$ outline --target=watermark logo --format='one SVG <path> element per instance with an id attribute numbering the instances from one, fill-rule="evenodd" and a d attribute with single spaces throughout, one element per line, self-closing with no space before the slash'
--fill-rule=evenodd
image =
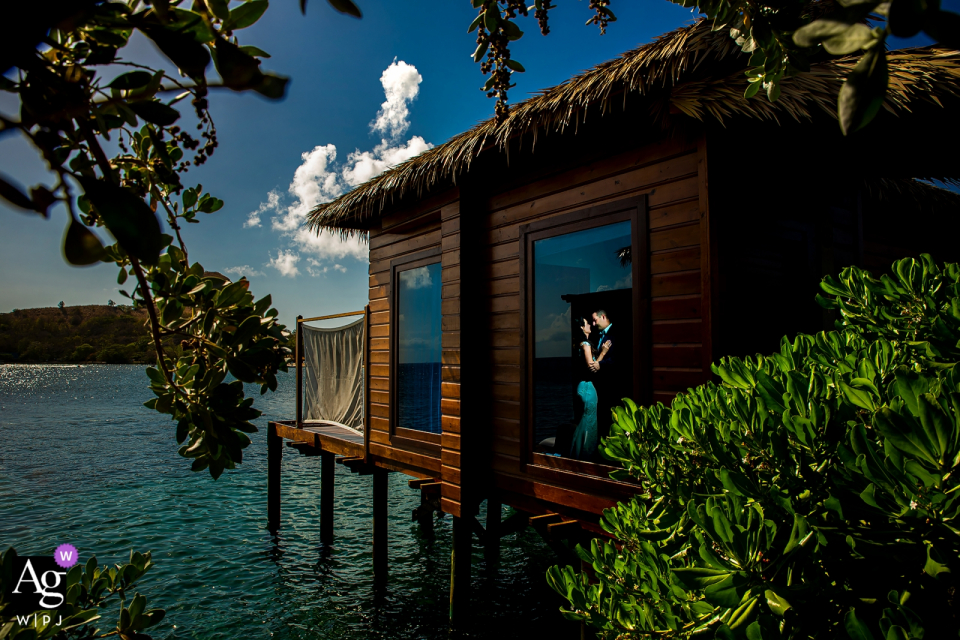
<path id="1" fill-rule="evenodd" d="M 55 610 L 64 605 L 66 598 L 66 577 L 68 570 L 79 562 L 79 552 L 72 544 L 63 544 L 57 547 L 52 556 L 14 556 L 12 566 L 12 580 L 9 593 L 5 594 L 18 621 L 22 626 L 43 624 L 45 626 L 55 619 Z M 50 615 L 44 615 L 41 611 L 47 611 Z"/>
<path id="2" fill-rule="evenodd" d="M 54 559 L 57 565 L 64 569 L 68 569 L 78 563 L 78 550 L 68 542 L 57 547 L 54 553 Z"/>

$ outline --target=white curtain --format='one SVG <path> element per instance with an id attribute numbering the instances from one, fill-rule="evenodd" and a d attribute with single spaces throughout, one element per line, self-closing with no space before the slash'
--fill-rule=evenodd
<path id="1" fill-rule="evenodd" d="M 304 391 L 303 420 L 308 421 L 322 421 L 336 423 L 362 432 L 364 399 L 363 371 L 364 335 L 364 318 L 355 322 L 339 328 L 316 328 L 301 324 L 305 360 L 304 367 Z"/>

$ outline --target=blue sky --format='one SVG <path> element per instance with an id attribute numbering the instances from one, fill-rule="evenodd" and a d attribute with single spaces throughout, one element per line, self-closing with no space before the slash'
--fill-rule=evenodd
<path id="1" fill-rule="evenodd" d="M 273 55 L 262 67 L 292 77 L 284 102 L 269 102 L 254 94 L 215 93 L 211 100 L 220 146 L 208 164 L 189 172 L 184 184 L 199 184 L 227 203 L 222 210 L 185 229 L 191 258 L 208 269 L 247 274 L 256 295 L 270 294 L 287 323 L 297 315 L 313 316 L 361 309 L 367 300 L 367 265 L 362 249 L 333 242 L 312 243 L 292 229 L 298 215 L 319 198 L 333 197 L 386 163 L 418 149 L 443 142 L 493 113 L 494 103 L 478 90 L 485 80 L 471 57 L 476 37 L 465 30 L 475 15 L 469 0 L 357 0 L 365 15 L 361 21 L 335 13 L 324 0 L 310 0 L 305 18 L 294 0 L 276 0 L 259 23 L 241 33 L 241 44 L 255 44 Z M 604 36 L 583 24 L 591 14 L 586 0 L 559 0 L 551 16 L 551 35 L 542 38 L 532 17 L 520 24 L 527 35 L 513 46 L 513 56 L 524 64 L 528 72 L 514 75 L 517 85 L 510 93 L 512 103 L 694 19 L 690 11 L 663 0 L 618 0 L 611 5 L 619 18 Z M 93 304 L 120 301 L 114 266 L 69 267 L 59 253 L 67 212 L 59 207 L 47 221 L 0 205 L 5 233 L 0 234 L 0 311 L 41 306 Z M 25 186 L 50 181 L 37 154 L 23 139 L 0 139 L 0 172 Z M 161 59 L 142 38 L 128 48 L 127 58 Z M 0 113 L 15 114 L 17 103 L 8 93 L 0 97 Z M 251 212 L 259 214 L 259 226 L 251 226 Z M 393 93 L 392 102 L 386 95 L 382 76 Z M 291 183 L 299 184 L 299 192 L 290 193 Z"/>

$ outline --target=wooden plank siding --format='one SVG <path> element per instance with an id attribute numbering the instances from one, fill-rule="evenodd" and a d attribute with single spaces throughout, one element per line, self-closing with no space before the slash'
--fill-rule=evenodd
<path id="1" fill-rule="evenodd" d="M 440 480 L 441 484 L 441 504 L 444 511 L 458 517 L 461 515 L 461 436 L 461 366 L 460 350 L 461 340 L 460 303 L 461 283 L 461 227 L 460 204 L 456 202 L 441 209 L 441 264 L 442 294 L 441 314 L 442 336 L 441 395 L 441 421 L 442 427 Z"/>
<path id="2" fill-rule="evenodd" d="M 531 465 L 525 465 L 527 436 L 521 411 L 521 398 L 520 289 L 520 226 L 641 194 L 648 195 L 647 238 L 651 293 L 650 316 L 652 343 L 651 399 L 667 402 L 679 391 L 709 379 L 710 325 L 704 321 L 704 304 L 711 304 L 704 294 L 704 283 L 712 276 L 711 253 L 701 245 L 708 236 L 705 188 L 706 157 L 697 144 L 673 140 L 653 143 L 647 147 L 545 178 L 486 198 L 480 265 L 483 281 L 476 293 L 484 298 L 489 345 L 490 385 L 483 391 L 490 396 L 492 438 L 488 462 L 495 475 L 494 483 L 499 490 L 543 501 L 576 499 L 575 508 L 596 514 L 630 491 L 604 478 L 590 478 L 557 472 L 531 474 Z"/>
<path id="3" fill-rule="evenodd" d="M 378 226 L 370 230 L 369 303 L 371 307 L 369 341 L 370 352 L 369 401 L 369 448 L 371 460 L 379 466 L 418 477 L 438 478 L 441 473 L 440 447 L 429 442 L 391 435 L 391 337 L 394 332 L 391 322 L 392 293 L 391 288 L 391 262 L 433 249 L 439 252 L 441 245 L 440 209 L 429 207 L 457 201 L 458 193 L 455 189 L 427 200 L 419 206 L 385 217 Z"/>

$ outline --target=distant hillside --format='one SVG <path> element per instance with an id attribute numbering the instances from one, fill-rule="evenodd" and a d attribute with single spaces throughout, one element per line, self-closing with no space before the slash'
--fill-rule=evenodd
<path id="1" fill-rule="evenodd" d="M 22 309 L 0 315 L 0 362 L 96 362 L 117 363 L 154 362 L 156 358 L 150 335 L 146 327 L 147 314 L 145 310 L 124 306 L 87 305 L 74 307 Z"/>

